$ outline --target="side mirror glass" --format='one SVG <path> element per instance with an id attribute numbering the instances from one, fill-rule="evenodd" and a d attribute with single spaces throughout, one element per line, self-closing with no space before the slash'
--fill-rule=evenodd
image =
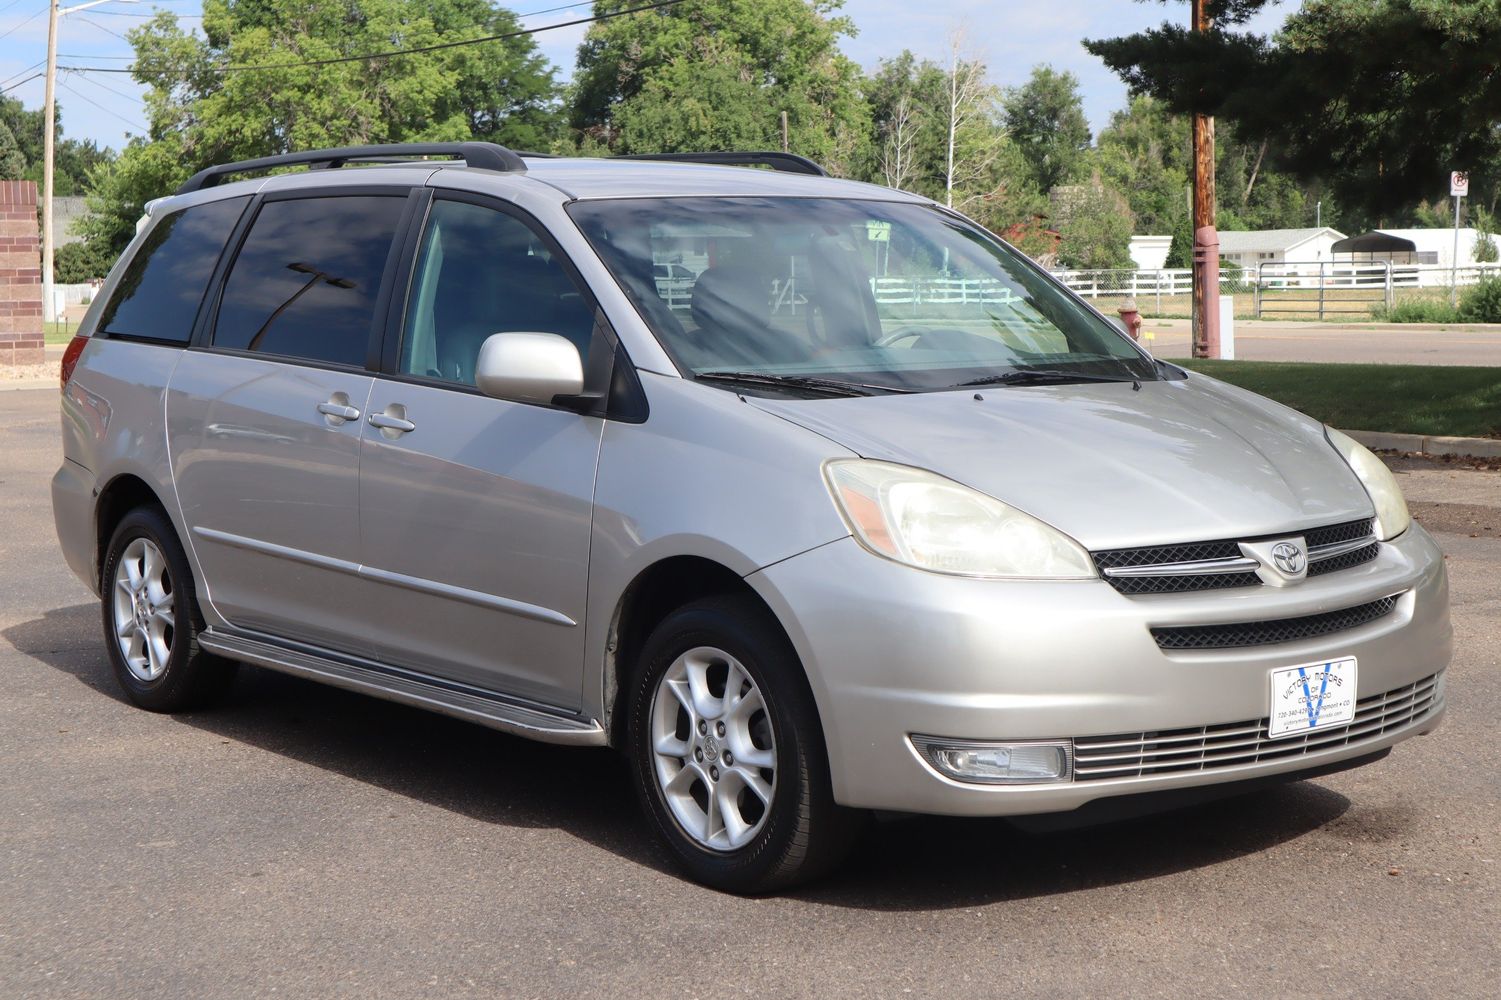
<path id="1" fill-rule="evenodd" d="M 582 393 L 584 381 L 582 360 L 576 346 L 568 339 L 556 334 L 540 332 L 506 332 L 490 335 L 481 346 L 475 368 L 476 386 L 488 396 L 509 401 L 550 405 L 556 396 L 576 396 Z"/>

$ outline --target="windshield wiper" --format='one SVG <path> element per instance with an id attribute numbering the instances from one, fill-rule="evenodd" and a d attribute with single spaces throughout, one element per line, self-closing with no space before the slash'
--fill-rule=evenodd
<path id="1" fill-rule="evenodd" d="M 874 391 L 893 393 L 905 393 L 914 391 L 906 388 L 872 384 L 854 383 L 803 375 L 732 371 L 710 371 L 696 374 L 694 379 L 708 381 L 719 381 L 804 389 L 845 396 L 868 396 Z"/>
<path id="2" fill-rule="evenodd" d="M 1070 382 L 1133 383 L 1139 387 L 1140 380 L 1130 376 L 1124 377 L 1106 376 L 1047 369 L 1019 369 L 959 383 L 954 387 L 993 385 L 1064 383 Z"/>

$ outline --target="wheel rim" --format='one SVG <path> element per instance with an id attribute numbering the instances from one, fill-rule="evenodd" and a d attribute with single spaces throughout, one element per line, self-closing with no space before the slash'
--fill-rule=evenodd
<path id="1" fill-rule="evenodd" d="M 722 853 L 739 849 L 754 839 L 766 823 L 774 798 L 776 783 L 775 735 L 764 697 L 753 678 L 733 656 L 713 647 L 698 647 L 681 654 L 665 672 L 652 698 L 650 735 L 654 770 L 663 800 L 682 831 L 700 846 Z"/>
<path id="2" fill-rule="evenodd" d="M 175 633 L 175 598 L 166 560 L 160 549 L 149 539 L 138 537 L 130 542 L 116 565 L 113 590 L 113 617 L 118 648 L 131 674 L 143 682 L 154 681 L 162 675 L 170 659 Z"/>

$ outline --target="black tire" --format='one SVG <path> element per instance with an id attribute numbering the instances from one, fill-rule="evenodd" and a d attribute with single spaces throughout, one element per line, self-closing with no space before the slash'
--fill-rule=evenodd
<path id="1" fill-rule="evenodd" d="M 101 607 L 105 644 L 115 676 L 129 699 L 139 707 L 158 712 L 178 712 L 205 705 L 220 697 L 232 681 L 238 664 L 201 650 L 197 636 L 204 626 L 188 561 L 167 514 L 157 507 L 140 507 L 127 514 L 117 525 L 108 546 L 101 576 Z M 133 673 L 117 638 L 115 611 L 116 574 L 123 555 L 138 538 L 151 543 L 166 559 L 166 581 L 170 584 L 174 625 L 170 631 L 169 655 L 159 676 L 146 680 Z"/>
<path id="2" fill-rule="evenodd" d="M 669 854 L 693 879 L 714 888 L 735 893 L 760 894 L 786 889 L 823 875 L 842 860 L 859 833 L 866 815 L 837 805 L 833 799 L 821 725 L 799 659 L 780 627 L 763 607 L 747 597 L 727 596 L 695 601 L 669 614 L 649 635 L 628 689 L 627 739 L 637 791 L 648 820 Z M 712 647 L 733 656 L 759 689 L 774 736 L 775 783 L 761 829 L 738 849 L 713 849 L 689 835 L 670 809 L 657 774 L 652 732 L 653 701 L 664 675 L 683 654 L 698 647 Z"/>

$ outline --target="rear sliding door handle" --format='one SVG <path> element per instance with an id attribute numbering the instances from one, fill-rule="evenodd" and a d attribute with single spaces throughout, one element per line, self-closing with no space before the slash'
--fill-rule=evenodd
<path id="1" fill-rule="evenodd" d="M 368 417 L 369 424 L 380 429 L 384 437 L 393 439 L 401 434 L 415 430 L 416 425 L 405 418 L 406 411 L 403 404 L 390 404 L 385 411 L 372 413 Z"/>

